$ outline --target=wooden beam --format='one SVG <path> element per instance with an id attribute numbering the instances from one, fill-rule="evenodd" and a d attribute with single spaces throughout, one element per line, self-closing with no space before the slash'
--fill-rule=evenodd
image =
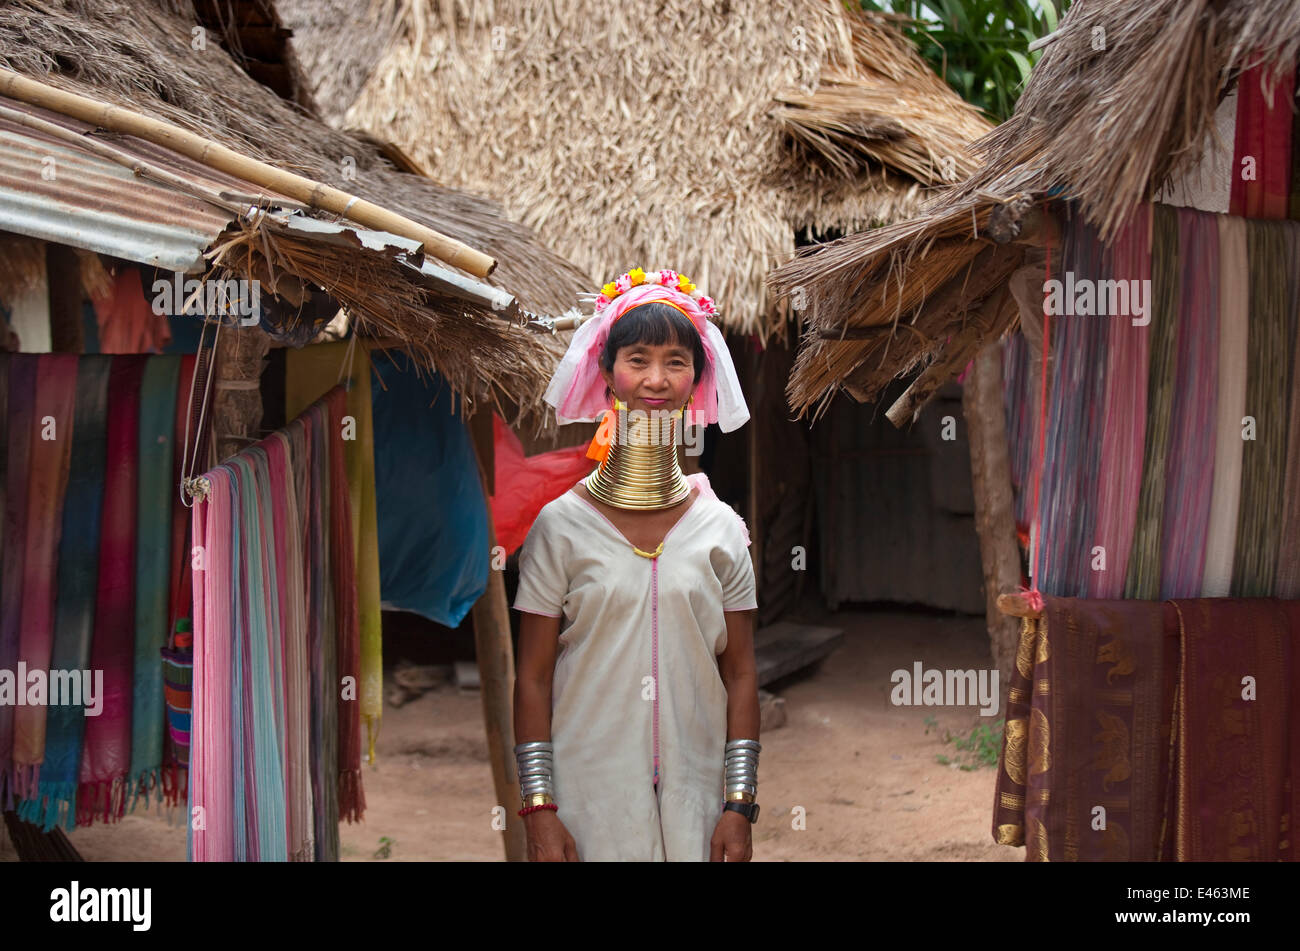
<path id="1" fill-rule="evenodd" d="M 515 675 L 509 609 L 506 596 L 503 570 L 490 567 L 486 591 L 475 603 L 472 609 L 476 657 L 480 680 L 480 691 L 496 804 L 506 809 L 503 843 L 507 862 L 526 862 L 526 840 L 523 821 L 516 816 L 519 788 L 514 754 L 513 709 L 513 692 Z M 472 441 L 486 501 L 489 494 L 485 468 L 479 455 L 476 441 Z M 490 552 L 498 545 L 489 507 L 488 520 L 488 543 Z"/>
<path id="2" fill-rule="evenodd" d="M 979 537 L 986 607 L 986 617 L 992 656 L 1000 671 L 1004 688 L 1009 685 L 1014 666 L 1019 634 L 1017 622 L 999 610 L 999 596 L 1015 592 L 1021 583 L 1020 556 L 1016 535 L 1003 390 L 1003 378 L 1000 347 L 995 344 L 985 347 L 977 356 L 963 389 L 963 412 L 968 431 L 975 512 L 975 526 Z"/>

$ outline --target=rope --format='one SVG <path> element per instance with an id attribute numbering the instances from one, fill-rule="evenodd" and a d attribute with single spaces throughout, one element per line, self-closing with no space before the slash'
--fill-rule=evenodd
<path id="1" fill-rule="evenodd" d="M 191 378 L 189 396 L 187 401 L 185 437 L 182 456 L 181 479 L 178 488 L 182 505 L 190 509 L 193 504 L 192 489 L 193 479 L 198 462 L 198 452 L 211 390 L 213 365 L 221 327 L 220 321 L 215 321 L 216 329 L 213 336 L 207 370 L 204 374 L 204 389 L 198 422 L 196 427 L 194 452 L 192 459 L 190 453 L 190 426 L 193 416 L 194 391 L 203 367 L 203 345 L 209 324 L 214 322 L 208 316 L 204 322 L 196 352 L 194 373 Z"/>

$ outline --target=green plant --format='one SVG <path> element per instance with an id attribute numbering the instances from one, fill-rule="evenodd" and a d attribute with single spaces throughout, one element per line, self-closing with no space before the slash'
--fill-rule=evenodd
<path id="1" fill-rule="evenodd" d="M 996 767 L 1002 745 L 1004 721 L 999 719 L 990 724 L 982 722 L 973 728 L 969 735 L 953 735 L 945 730 L 943 734 L 943 742 L 952 744 L 963 755 L 956 760 L 942 754 L 936 754 L 936 761 L 942 765 L 955 764 L 965 772 L 982 767 Z"/>
<path id="2" fill-rule="evenodd" d="M 1029 52 L 1029 43 L 1056 30 L 1060 14 L 1068 8 L 1070 0 L 860 0 L 862 9 L 905 17 L 902 28 L 933 68 L 962 98 L 983 110 L 993 121 L 1000 122 L 1009 116 L 1041 51 Z"/>
<path id="3" fill-rule="evenodd" d="M 392 838 L 383 835 L 379 840 L 379 847 L 374 854 L 374 858 L 378 860 L 384 860 L 390 858 L 391 854 L 391 849 L 395 842 Z"/>

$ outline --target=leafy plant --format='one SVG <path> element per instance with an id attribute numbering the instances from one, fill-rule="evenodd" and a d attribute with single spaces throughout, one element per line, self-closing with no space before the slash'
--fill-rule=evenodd
<path id="1" fill-rule="evenodd" d="M 950 743 L 963 755 L 954 759 L 942 754 L 936 754 L 936 761 L 942 765 L 955 764 L 964 771 L 970 771 L 982 767 L 996 767 L 1002 745 L 1004 720 L 998 719 L 990 725 L 982 722 L 972 729 L 969 735 L 953 735 L 945 730 L 943 736 L 944 742 Z M 929 724 L 927 719 L 927 734 Z"/>
<path id="2" fill-rule="evenodd" d="M 902 28 L 932 67 L 962 98 L 983 110 L 994 121 L 999 122 L 1009 117 L 1041 50 L 1031 53 L 1028 44 L 1056 30 L 1060 14 L 1064 14 L 1071 0 L 860 0 L 862 9 L 905 16 Z"/>

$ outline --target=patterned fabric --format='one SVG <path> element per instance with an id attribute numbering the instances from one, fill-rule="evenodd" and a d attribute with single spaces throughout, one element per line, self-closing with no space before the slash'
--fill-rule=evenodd
<path id="1" fill-rule="evenodd" d="M 993 839 L 1003 845 L 1025 845 L 1027 861 L 1218 861 L 1294 859 L 1290 825 L 1300 806 L 1292 778 L 1300 773 L 1300 694 L 1294 669 L 1300 646 L 1300 603 L 1268 599 L 1195 599 L 1160 602 L 1128 600 L 1100 601 L 1048 598 L 1042 619 L 1024 619 L 1009 696 L 995 792 Z"/>

